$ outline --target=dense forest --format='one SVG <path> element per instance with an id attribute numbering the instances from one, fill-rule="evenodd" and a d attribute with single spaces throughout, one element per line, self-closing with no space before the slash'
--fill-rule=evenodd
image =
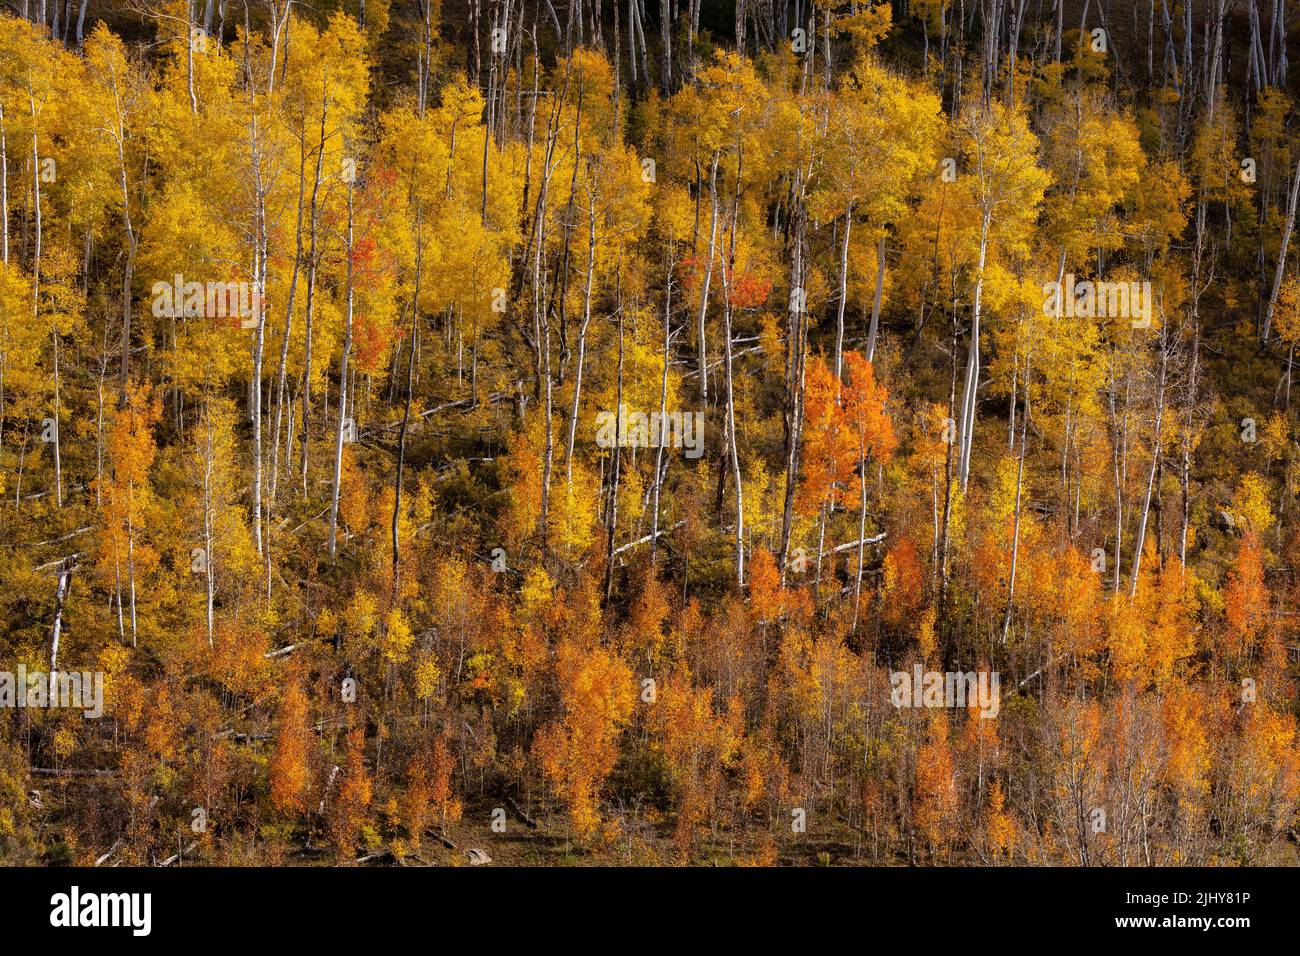
<path id="1" fill-rule="evenodd" d="M 0 32 L 0 862 L 27 865 L 914 864 L 1215 865 L 1295 863 L 1299 838 L 1300 393 L 1290 408 L 1300 321 L 1299 155 L 1295 0 L 114 0 L 6 0 Z"/>

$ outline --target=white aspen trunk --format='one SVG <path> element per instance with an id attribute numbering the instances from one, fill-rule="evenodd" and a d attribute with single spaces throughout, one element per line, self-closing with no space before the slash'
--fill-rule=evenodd
<path id="1" fill-rule="evenodd" d="M 543 272 L 542 263 L 545 240 L 545 213 L 551 169 L 548 161 L 539 192 L 536 247 L 534 252 L 533 275 L 533 300 L 534 328 L 537 339 L 538 373 L 544 381 L 545 446 L 544 453 L 540 530 L 544 554 L 548 546 L 549 510 L 549 490 L 551 474 L 552 412 L 549 323 L 542 300 L 541 288 Z"/>
<path id="2" fill-rule="evenodd" d="M 840 257 L 839 293 L 834 361 L 835 369 L 835 377 L 838 382 L 842 381 L 842 357 L 844 333 L 844 323 L 847 295 L 848 254 L 852 222 L 853 200 L 849 199 L 844 216 L 844 226 Z"/>
<path id="3" fill-rule="evenodd" d="M 61 397 L 60 352 L 60 340 L 57 330 L 52 332 L 54 357 L 55 399 L 54 405 L 53 424 L 56 506 L 61 509 L 63 505 L 63 496 L 60 431 Z"/>
<path id="4" fill-rule="evenodd" d="M 572 486 L 572 464 L 576 435 L 576 430 L 585 358 L 586 337 L 591 317 L 591 310 L 594 274 L 594 254 L 596 245 L 594 184 L 588 184 L 588 212 L 589 226 L 587 268 L 584 284 L 584 307 L 583 320 L 579 330 L 578 351 L 575 370 L 574 389 L 569 420 L 566 453 L 566 482 L 571 492 Z"/>
<path id="5" fill-rule="evenodd" d="M 660 0 L 659 8 L 660 22 L 661 64 L 661 91 L 666 95 L 670 92 L 672 81 L 672 19 L 670 11 L 671 0 Z"/>
<path id="6" fill-rule="evenodd" d="M 987 211 L 982 215 L 980 247 L 977 268 L 977 277 L 974 292 L 971 337 L 963 396 L 959 433 L 961 442 L 958 465 L 958 478 L 960 488 L 964 495 L 967 488 L 977 402 L 978 382 L 980 371 L 980 330 L 982 295 L 991 213 Z"/>
<path id="7" fill-rule="evenodd" d="M 663 365 L 659 411 L 660 417 L 660 427 L 656 443 L 655 473 L 652 493 L 651 562 L 652 567 L 656 564 L 660 513 L 660 497 L 664 471 L 664 448 L 667 428 L 666 421 L 666 407 L 670 358 L 670 348 L 671 330 L 670 326 L 673 261 L 670 257 L 665 283 L 665 292 L 663 334 Z"/>
<path id="8" fill-rule="evenodd" d="M 333 463 L 333 479 L 331 500 L 328 551 L 330 559 L 335 560 L 337 553 L 337 533 L 344 436 L 348 412 L 349 366 L 352 338 L 354 298 L 353 277 L 353 184 L 349 182 L 348 195 L 348 216 L 346 250 L 347 257 L 345 327 L 340 376 L 340 388 Z"/>
<path id="9" fill-rule="evenodd" d="M 1013 613 L 1017 576 L 1020 527 L 1021 523 L 1023 478 L 1026 455 L 1027 433 L 1030 410 L 1030 390 L 1032 362 L 1032 345 L 1026 359 L 1024 402 L 1021 424 L 1021 445 L 1017 471 L 1014 511 L 1012 548 L 1008 586 L 1008 597 L 1004 618 L 1001 638 L 1003 645 L 1007 642 Z M 1014 411 L 1014 393 L 1011 403 Z"/>
<path id="10" fill-rule="evenodd" d="M 286 0 L 284 10 L 280 11 L 276 4 L 276 0 L 268 0 L 268 4 L 272 37 L 270 65 L 268 76 L 267 95 L 273 94 L 276 68 L 279 56 L 279 50 L 281 35 L 288 21 L 290 13 L 290 3 Z"/>
<path id="11" fill-rule="evenodd" d="M 416 247 L 414 285 L 412 299 L 411 341 L 406 374 L 406 395 L 399 439 L 397 466 L 394 482 L 394 506 L 391 524 L 393 583 L 392 598 L 394 608 L 398 605 L 400 594 L 400 521 L 407 439 L 413 396 L 415 359 L 417 354 L 419 305 L 423 252 L 422 209 L 416 208 Z"/>
<path id="12" fill-rule="evenodd" d="M 127 566 L 128 570 L 128 583 L 130 599 L 130 619 L 132 642 L 133 648 L 137 647 L 138 634 L 137 629 L 137 599 L 134 559 L 134 530 L 132 513 L 135 503 L 133 482 L 128 482 L 129 504 L 127 510 L 128 552 Z"/>
<path id="13" fill-rule="evenodd" d="M 724 308 L 724 350 L 727 426 L 729 450 L 736 500 L 735 546 L 736 554 L 736 578 L 738 586 L 744 586 L 744 517 L 743 482 L 738 455 L 738 438 L 736 430 L 732 336 L 732 308 L 730 298 L 730 275 L 734 265 L 734 253 L 736 232 L 738 228 L 740 175 L 743 158 L 738 162 L 736 196 L 729 243 L 728 257 L 722 271 Z"/>
<path id="14" fill-rule="evenodd" d="M 205 410 L 206 428 L 206 437 L 203 486 L 204 526 L 204 566 L 206 598 L 206 617 L 207 635 L 210 648 L 214 645 L 215 574 L 213 548 L 214 516 L 214 505 L 212 488 L 215 459 L 214 437 L 210 407 Z"/>
<path id="15" fill-rule="evenodd" d="M 709 256 L 702 285 L 698 320 L 698 362 L 701 398 L 704 405 L 708 405 L 708 384 L 706 326 L 707 303 L 714 265 L 718 215 L 718 206 L 716 194 L 717 178 L 717 169 L 720 158 L 719 152 L 715 151 L 713 159 L 710 181 L 711 221 L 710 225 Z"/>
<path id="16" fill-rule="evenodd" d="M 262 154 L 254 102 L 250 96 L 250 143 L 254 191 L 256 199 L 256 238 L 254 250 L 253 277 L 255 296 L 256 323 L 252 346 L 252 370 L 250 383 L 249 414 L 252 427 L 252 502 L 255 546 L 259 557 L 265 557 L 267 549 L 263 533 L 263 433 L 262 386 L 265 342 L 266 311 L 264 307 L 266 282 L 268 234 L 266 216 L 266 196 L 268 187 L 264 184 L 261 164 Z"/>
<path id="17" fill-rule="evenodd" d="M 0 255 L 6 265 L 9 261 L 9 216 L 8 193 L 7 142 L 3 105 L 0 103 Z"/>
<path id="18" fill-rule="evenodd" d="M 886 235 L 882 228 L 882 234 L 877 246 L 877 272 L 871 313 L 868 334 L 866 358 L 870 362 L 874 362 L 874 354 L 877 342 L 883 292 L 883 284 L 886 268 Z"/>
<path id="19" fill-rule="evenodd" d="M 1162 342 L 1160 370 L 1158 379 L 1156 412 L 1154 422 L 1154 435 L 1152 455 L 1144 501 L 1140 514 L 1138 528 L 1134 546 L 1135 550 L 1132 566 L 1130 597 L 1135 595 L 1139 580 L 1148 517 L 1158 464 L 1161 452 L 1161 430 L 1164 407 L 1164 399 L 1167 358 L 1167 350 Z"/>
<path id="20" fill-rule="evenodd" d="M 69 590 L 72 572 L 71 559 L 65 561 L 58 573 L 56 591 L 56 603 L 51 645 L 50 670 L 50 677 L 53 681 L 57 668 L 58 656 L 62 631 L 64 607 Z M 51 693 L 55 688 L 51 687 Z"/>
<path id="21" fill-rule="evenodd" d="M 618 304 L 618 356 L 616 386 L 615 440 L 612 459 L 611 478 L 607 511 L 607 528 L 605 586 L 605 598 L 607 605 L 612 596 L 615 550 L 614 545 L 618 520 L 618 497 L 621 473 L 621 451 L 624 438 L 621 431 L 624 377 L 624 317 L 621 299 Z"/>
<path id="22" fill-rule="evenodd" d="M 119 635 L 119 640 L 125 642 L 125 628 L 123 611 L 120 556 L 115 543 L 114 548 L 114 591 L 110 605 L 115 600 L 117 612 L 116 616 Z"/>
<path id="23" fill-rule="evenodd" d="M 783 414 L 786 444 L 785 455 L 785 491 L 778 561 L 782 584 L 786 577 L 790 538 L 792 531 L 802 435 L 807 329 L 806 303 L 802 295 L 791 302 L 786 367 L 786 407 Z M 806 219 L 802 178 L 800 176 L 791 268 L 791 288 L 803 289 L 806 273 L 804 255 Z"/>
<path id="24" fill-rule="evenodd" d="M 543 270 L 542 266 L 545 237 L 546 206 L 551 178 L 559 161 L 555 157 L 555 148 L 559 132 L 559 109 L 563 97 L 556 97 L 548 122 L 545 154 L 532 225 L 535 245 L 532 249 L 532 307 L 534 346 L 535 395 L 544 398 L 545 430 L 545 447 L 539 529 L 543 555 L 548 551 L 549 491 L 551 476 L 553 446 L 552 415 L 552 387 L 550 367 L 549 321 L 544 314 L 542 287 Z M 568 75 L 566 71 L 565 90 L 567 91 Z"/>
<path id="25" fill-rule="evenodd" d="M 1110 390 L 1110 409 L 1113 433 L 1113 458 L 1115 493 L 1115 536 L 1114 565 L 1112 573 L 1112 582 L 1113 590 L 1118 592 L 1120 586 L 1122 549 L 1124 524 L 1123 515 L 1123 480 L 1126 469 L 1123 459 L 1122 445 L 1125 440 L 1121 433 L 1115 405 L 1115 397 L 1117 384 L 1114 378 L 1113 357 Z"/>
<path id="26" fill-rule="evenodd" d="M 38 142 L 37 115 L 34 96 L 29 86 L 31 117 L 33 125 L 32 134 L 32 176 L 34 207 L 34 223 L 35 227 L 32 275 L 32 307 L 33 323 L 37 321 L 39 309 L 39 297 L 41 273 L 42 240 L 43 234 L 41 191 L 41 166 Z"/>
<path id="27" fill-rule="evenodd" d="M 197 115 L 197 100 L 194 83 L 194 43 L 193 6 L 192 2 L 186 2 L 186 32 L 182 41 L 185 45 L 186 53 L 186 73 L 187 89 L 192 115 Z"/>
<path id="28" fill-rule="evenodd" d="M 326 129 L 327 103 L 323 98 L 316 167 L 310 205 L 310 223 L 307 297 L 305 308 L 304 370 L 301 409 L 301 450 L 300 473 L 302 494 L 305 498 L 308 493 L 308 482 L 312 368 L 313 362 L 313 326 L 316 282 L 318 265 L 317 256 L 317 245 L 319 222 L 319 208 L 318 199 L 322 176 L 322 166 L 326 140 Z"/>
<path id="29" fill-rule="evenodd" d="M 1289 243 L 1293 232 L 1297 211 L 1297 204 L 1300 199 L 1300 161 L 1298 159 L 1293 179 L 1274 278 L 1265 316 L 1261 337 L 1264 342 L 1268 341 L 1274 313 L 1282 282 Z"/>
<path id="30" fill-rule="evenodd" d="M 303 218 L 305 183 L 305 138 L 299 137 L 299 175 L 295 237 L 295 256 L 288 289 L 285 311 L 285 322 L 277 370 L 276 396 L 275 401 L 276 412 L 272 434 L 269 501 L 273 506 L 277 496 L 280 467 L 280 436 L 284 426 L 287 379 L 287 362 L 294 306 L 303 253 Z M 286 443 L 285 458 L 288 465 L 290 444 Z"/>
<path id="31" fill-rule="evenodd" d="M 859 619 L 861 584 L 863 573 L 865 528 L 867 504 L 866 481 L 866 472 L 868 457 L 865 449 L 860 449 L 859 453 L 860 497 L 860 508 L 859 529 L 857 545 L 857 561 L 854 585 L 854 607 L 851 631 L 856 631 Z"/>
<path id="32" fill-rule="evenodd" d="M 119 168 L 119 178 L 123 204 L 123 224 L 127 239 L 127 246 L 123 280 L 123 320 L 120 386 L 121 393 L 124 399 L 129 376 L 131 324 L 132 323 L 131 292 L 137 243 L 130 214 L 126 160 L 124 152 L 125 126 L 124 120 L 119 110 L 116 134 Z"/>

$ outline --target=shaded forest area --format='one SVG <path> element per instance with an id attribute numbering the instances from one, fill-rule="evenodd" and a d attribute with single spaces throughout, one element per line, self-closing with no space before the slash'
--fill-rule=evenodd
<path id="1" fill-rule="evenodd" d="M 0 863 L 40 865 L 567 864 L 1294 864 L 1300 803 L 1297 413 L 1290 410 L 1300 314 L 1300 144 L 1294 70 L 1300 10 L 1294 0 L 738 0 L 344 0 L 7 0 L 0 26 Z M 18 671 L 102 674 L 102 716 L 3 693 Z M 898 677 L 914 673 L 997 675 L 994 702 L 898 701 Z"/>

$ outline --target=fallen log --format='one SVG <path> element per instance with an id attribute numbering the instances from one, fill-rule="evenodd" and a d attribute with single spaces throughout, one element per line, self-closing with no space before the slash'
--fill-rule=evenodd
<path id="1" fill-rule="evenodd" d="M 882 532 L 876 535 L 846 543 L 822 552 L 822 557 L 839 553 L 856 548 L 860 545 L 872 545 L 877 544 L 884 540 L 886 536 L 886 532 Z"/>
<path id="2" fill-rule="evenodd" d="M 162 867 L 167 867 L 181 858 L 183 854 L 186 854 L 192 851 L 198 846 L 198 841 L 193 841 L 180 852 L 169 857 L 158 865 Z"/>
<path id="3" fill-rule="evenodd" d="M 427 835 L 439 840 L 445 848 L 453 851 L 457 849 L 457 845 L 452 841 L 440 830 L 431 827 L 425 830 Z"/>
<path id="4" fill-rule="evenodd" d="M 512 797 L 507 796 L 505 799 L 507 804 L 529 829 L 538 829 L 539 825 L 536 821 L 529 816 Z"/>
<path id="5" fill-rule="evenodd" d="M 105 854 L 97 858 L 94 865 L 97 867 L 101 865 L 111 857 L 119 848 L 123 841 L 119 838 L 109 849 Z"/>
<path id="6" fill-rule="evenodd" d="M 671 531 L 683 526 L 686 522 L 684 520 L 676 522 L 671 528 L 662 529 L 629 542 L 617 548 L 613 551 L 613 555 L 617 556 L 623 552 L 641 544 L 647 543 L 656 537 L 665 535 Z"/>
<path id="7" fill-rule="evenodd" d="M 116 771 L 93 769 L 69 769 L 47 768 L 29 768 L 29 774 L 41 776 L 53 776 L 57 777 L 66 776 L 101 777 L 111 777 L 116 776 Z"/>

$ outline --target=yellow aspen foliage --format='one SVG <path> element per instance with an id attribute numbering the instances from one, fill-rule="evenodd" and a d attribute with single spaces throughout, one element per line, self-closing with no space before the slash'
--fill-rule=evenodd
<path id="1" fill-rule="evenodd" d="M 937 647 L 937 639 L 935 634 L 936 612 L 933 606 L 927 606 L 920 614 L 917 629 L 917 648 L 922 661 L 927 662 L 932 660 Z"/>
<path id="2" fill-rule="evenodd" d="M 1241 730 L 1239 748 L 1229 772 L 1231 776 L 1228 785 L 1242 803 L 1241 812 L 1274 829 L 1288 825 L 1293 821 L 1295 801 L 1300 794 L 1300 752 L 1296 745 L 1296 724 L 1291 715 L 1276 712 L 1266 705 L 1259 703 L 1249 707 Z"/>
<path id="3" fill-rule="evenodd" d="M 742 799 L 745 809 L 752 810 L 765 806 L 769 809 L 789 802 L 789 772 L 774 736 L 771 724 L 765 721 L 758 729 L 747 734 L 740 745 L 740 770 L 744 783 Z"/>
<path id="4" fill-rule="evenodd" d="M 797 37 L 780 5 L 741 3 L 735 25 L 645 5 L 573 7 L 568 25 L 544 4 L 471 4 L 468 23 L 446 3 L 55 3 L 12 0 L 0 14 L 0 865 L 460 863 L 475 846 L 500 863 L 1204 865 L 1290 862 L 1300 803 L 1295 650 L 1300 632 L 1300 398 L 1294 397 L 1300 306 L 1294 209 L 1296 108 L 1279 54 L 1282 17 L 1253 15 L 1253 4 L 1179 2 L 1128 29 L 1109 4 L 813 2 Z M 102 672 L 104 719 L 83 719 L 76 707 L 13 710 L 6 674 Z M 957 714 L 941 700 L 896 706 L 898 669 L 1000 676 L 1001 699 Z M 481 833 L 499 801 L 523 824 Z M 187 831 L 192 808 L 212 814 L 209 832 Z"/>
<path id="5" fill-rule="evenodd" d="M 409 655 L 414 639 L 414 634 L 405 616 L 399 610 L 393 610 L 388 615 L 385 621 L 384 632 L 382 642 L 384 659 L 393 663 L 400 663 L 406 660 Z"/>
<path id="6" fill-rule="evenodd" d="M 340 518 L 348 533 L 353 536 L 362 536 L 369 529 L 372 517 L 372 511 L 366 482 L 357 465 L 353 445 L 345 443 L 343 451 L 343 463 L 339 507 Z"/>
<path id="7" fill-rule="evenodd" d="M 1206 729 L 1208 715 L 1199 691 L 1181 682 L 1175 682 L 1169 689 L 1162 703 L 1162 717 L 1167 745 L 1167 753 L 1163 772 L 1167 781 L 1181 792 L 1194 800 L 1209 790 L 1211 755 Z"/>
<path id="8" fill-rule="evenodd" d="M 1273 517 L 1270 501 L 1271 493 L 1266 481 L 1262 476 L 1252 471 L 1243 475 L 1235 491 L 1228 511 L 1237 526 L 1248 532 L 1264 533 L 1273 525 Z"/>
<path id="9" fill-rule="evenodd" d="M 507 451 L 507 465 L 511 489 L 508 506 L 501 517 L 501 531 L 510 551 L 517 553 L 524 541 L 537 531 L 542 515 L 543 481 L 544 464 L 541 450 L 545 437 L 545 424 L 537 415 L 531 415 L 526 419 L 524 429 L 511 434 Z"/>
<path id="10" fill-rule="evenodd" d="M 1005 809 L 1005 798 L 1001 781 L 995 778 L 989 788 L 988 806 L 986 811 L 985 836 L 990 852 L 995 860 L 1011 855 L 1015 850 L 1015 825 L 1013 819 Z"/>
<path id="11" fill-rule="evenodd" d="M 432 701 L 437 693 L 441 682 L 445 676 L 436 656 L 429 652 L 422 652 L 416 656 L 414 668 L 414 688 L 417 699 L 425 702 Z"/>
<path id="12" fill-rule="evenodd" d="M 519 594 L 520 614 L 525 622 L 539 626 L 544 625 L 554 607 L 554 582 L 545 569 L 539 566 L 534 566 L 527 571 Z"/>
<path id="13" fill-rule="evenodd" d="M 1171 679 L 1179 662 L 1189 657 L 1195 648 L 1191 617 L 1196 609 L 1187 578 L 1177 561 L 1169 560 L 1162 569 L 1152 570 L 1155 561 L 1154 545 L 1148 540 L 1144 560 L 1135 594 L 1131 598 L 1119 593 L 1112 598 L 1107 643 L 1112 671 L 1120 681 L 1135 681 L 1142 688 L 1152 685 L 1162 687 Z"/>
<path id="14" fill-rule="evenodd" d="M 590 471 L 578 463 L 574 463 L 572 482 L 559 482 L 553 487 L 550 502 L 552 511 L 549 517 L 551 540 L 558 554 L 574 561 L 578 560 L 592 543 L 598 526 L 590 502 L 597 497 L 597 481 Z"/>
<path id="15" fill-rule="evenodd" d="M 223 621 L 216 631 L 212 650 L 211 663 L 212 673 L 233 690 L 242 693 L 259 693 L 271 669 L 267 655 L 271 650 L 269 634 L 254 623 L 235 619 Z"/>

